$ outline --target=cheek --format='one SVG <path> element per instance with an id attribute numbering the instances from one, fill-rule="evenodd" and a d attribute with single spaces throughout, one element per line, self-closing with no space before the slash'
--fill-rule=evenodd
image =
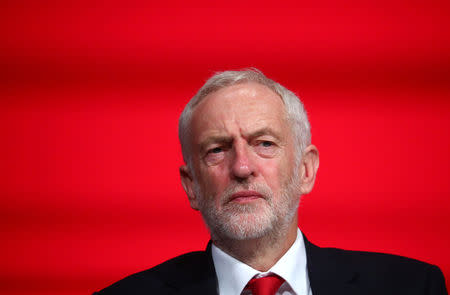
<path id="1" fill-rule="evenodd" d="M 283 187 L 289 182 L 294 171 L 295 160 L 291 160 L 287 158 L 283 158 L 282 160 L 276 161 L 268 161 L 261 167 L 263 172 L 266 183 L 275 191 L 279 191 Z"/>
<path id="2" fill-rule="evenodd" d="M 226 172 L 222 169 L 218 167 L 208 167 L 201 172 L 202 186 L 205 190 L 205 194 L 206 192 L 210 197 L 211 195 L 215 196 L 221 193 L 228 185 L 228 181 L 226 176 Z"/>
<path id="3" fill-rule="evenodd" d="M 281 182 L 283 178 L 284 174 L 279 164 L 280 163 L 268 161 L 261 167 L 262 174 L 264 178 L 267 185 L 274 191 L 278 191 Z"/>

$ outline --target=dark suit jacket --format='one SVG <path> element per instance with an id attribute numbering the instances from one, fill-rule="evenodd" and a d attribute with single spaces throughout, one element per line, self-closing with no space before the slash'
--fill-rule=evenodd
<path id="1" fill-rule="evenodd" d="M 443 295 L 447 294 L 444 278 L 440 269 L 436 266 L 408 258 L 392 255 L 376 253 L 349 251 L 331 248 L 321 248 L 314 245 L 305 238 L 305 243 L 308 273 L 313 295 L 376 295 L 420 295 Z M 148 270 L 137 273 L 121 280 L 95 294 L 100 295 L 110 295 L 127 294 L 131 295 L 156 294 L 217 294 L 217 279 L 212 259 L 210 244 L 205 251 L 188 253 L 170 260 Z"/>

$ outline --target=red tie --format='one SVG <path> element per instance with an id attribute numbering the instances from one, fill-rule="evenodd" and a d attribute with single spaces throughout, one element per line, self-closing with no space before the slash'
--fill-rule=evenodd
<path id="1" fill-rule="evenodd" d="M 247 289 L 251 290 L 252 294 L 255 295 L 274 295 L 283 283 L 285 279 L 283 279 L 277 275 L 273 274 L 267 276 L 259 278 L 254 278 L 249 281 L 245 289 Z"/>

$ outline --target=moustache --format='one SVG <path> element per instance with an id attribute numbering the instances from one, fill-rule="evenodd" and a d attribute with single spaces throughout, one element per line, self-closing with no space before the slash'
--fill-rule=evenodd
<path id="1" fill-rule="evenodd" d="M 240 184 L 236 185 L 232 185 L 226 189 L 222 195 L 222 205 L 226 204 L 233 200 L 235 197 L 234 195 L 236 194 L 248 192 L 254 192 L 260 195 L 260 197 L 269 202 L 271 202 L 273 198 L 273 193 L 271 189 L 265 184 L 261 183 L 253 183 L 255 184 L 242 185 Z"/>

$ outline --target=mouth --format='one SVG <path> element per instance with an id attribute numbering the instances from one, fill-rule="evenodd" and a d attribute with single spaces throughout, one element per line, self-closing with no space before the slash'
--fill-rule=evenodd
<path id="1" fill-rule="evenodd" d="M 233 194 L 231 196 L 228 202 L 243 203 L 247 203 L 255 201 L 259 199 L 263 199 L 263 196 L 259 193 L 255 191 L 241 191 Z"/>

